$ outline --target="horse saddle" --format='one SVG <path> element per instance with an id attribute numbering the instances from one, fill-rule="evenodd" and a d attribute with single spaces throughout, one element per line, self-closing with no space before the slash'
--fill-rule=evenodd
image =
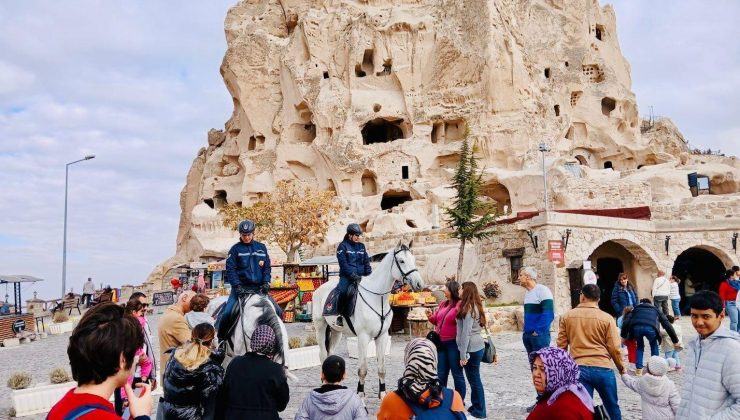
<path id="1" fill-rule="evenodd" d="M 217 322 L 218 328 L 217 335 L 219 342 L 225 343 L 227 341 L 234 345 L 231 339 L 238 320 L 241 314 L 245 298 L 244 296 L 239 296 L 238 303 L 234 305 L 230 313 L 225 313 L 226 302 L 219 306 L 214 313 L 214 318 L 220 321 Z"/>
<path id="2" fill-rule="evenodd" d="M 343 315 L 338 312 L 338 307 L 340 294 L 338 288 L 334 288 L 329 294 L 324 305 L 322 314 L 325 316 L 336 316 Z M 348 287 L 347 294 L 346 310 L 347 316 L 352 316 L 355 308 L 357 296 L 357 286 L 355 283 L 351 283 Z"/>

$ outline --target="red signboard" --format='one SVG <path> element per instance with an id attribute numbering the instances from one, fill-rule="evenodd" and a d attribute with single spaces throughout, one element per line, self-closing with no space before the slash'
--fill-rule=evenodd
<path id="1" fill-rule="evenodd" d="M 559 267 L 564 267 L 565 263 L 565 252 L 563 248 L 563 240 L 548 240 L 548 250 L 547 254 L 548 256 L 548 260 L 554 263 Z"/>

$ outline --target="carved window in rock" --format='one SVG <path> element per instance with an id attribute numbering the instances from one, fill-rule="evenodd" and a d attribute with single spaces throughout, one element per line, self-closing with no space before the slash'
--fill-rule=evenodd
<path id="1" fill-rule="evenodd" d="M 216 190 L 214 194 L 213 199 L 212 201 L 215 209 L 220 209 L 228 203 L 227 200 L 227 194 L 225 190 Z"/>
<path id="2" fill-rule="evenodd" d="M 363 55 L 363 59 L 362 63 L 356 64 L 355 69 L 355 75 L 358 77 L 364 77 L 369 74 L 371 75 L 374 74 L 374 49 L 366 49 Z"/>
<path id="3" fill-rule="evenodd" d="M 595 37 L 602 42 L 605 37 L 605 30 L 603 25 L 598 24 L 596 25 L 595 26 Z"/>
<path id="4" fill-rule="evenodd" d="M 612 98 L 608 97 L 604 97 L 601 101 L 601 110 L 603 115 L 608 117 L 611 113 L 616 107 L 616 100 Z"/>
<path id="5" fill-rule="evenodd" d="M 519 272 L 523 266 L 523 262 L 524 248 L 515 248 L 513 249 L 507 249 L 503 250 L 503 256 L 509 260 L 510 268 L 510 280 L 512 284 L 519 285 L 520 283 L 518 277 Z"/>
<path id="6" fill-rule="evenodd" d="M 361 180 L 362 188 L 362 192 L 363 196 L 373 196 L 377 194 L 377 184 L 376 175 L 372 172 L 368 170 L 365 170 L 362 175 Z"/>
<path id="7" fill-rule="evenodd" d="M 582 68 L 583 75 L 587 77 L 590 82 L 599 83 L 604 81 L 604 74 L 602 69 L 596 64 L 591 64 L 589 65 L 583 65 Z"/>

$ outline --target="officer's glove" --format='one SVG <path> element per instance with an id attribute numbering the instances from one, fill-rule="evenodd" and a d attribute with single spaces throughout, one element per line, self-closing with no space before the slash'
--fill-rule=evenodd
<path id="1" fill-rule="evenodd" d="M 266 295 L 269 293 L 270 285 L 269 283 L 263 283 L 260 288 L 260 294 L 265 295 Z"/>
<path id="2" fill-rule="evenodd" d="M 248 295 L 250 293 L 245 287 L 241 285 L 238 285 L 234 287 L 234 288 L 238 296 L 241 297 Z"/>

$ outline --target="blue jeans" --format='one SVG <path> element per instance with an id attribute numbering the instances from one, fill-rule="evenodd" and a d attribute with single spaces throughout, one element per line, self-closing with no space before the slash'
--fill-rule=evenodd
<path id="1" fill-rule="evenodd" d="M 678 299 L 671 299 L 672 310 L 674 315 L 674 317 L 680 317 L 681 313 L 680 312 L 680 308 L 679 304 L 680 302 L 680 298 Z"/>
<path id="2" fill-rule="evenodd" d="M 590 366 L 586 366 L 580 365 L 580 381 L 584 386 L 589 394 L 593 397 L 594 389 L 598 392 L 605 408 L 609 415 L 611 420 L 621 420 L 621 411 L 618 402 L 616 379 L 613 370 L 609 368 Z"/>
<path id="3" fill-rule="evenodd" d="M 545 347 L 550 346 L 550 341 L 551 339 L 549 331 L 545 333 L 540 333 L 539 332 L 537 336 L 533 336 L 532 333 L 524 333 L 522 338 L 527 354 L 528 355 L 533 352 L 537 351 Z"/>
<path id="4" fill-rule="evenodd" d="M 468 410 L 469 414 L 475 417 L 484 418 L 486 417 L 486 410 L 484 390 L 480 374 L 480 366 L 484 351 L 484 349 L 472 353 L 468 353 L 469 357 L 467 363 L 464 367 L 464 371 L 471 389 L 471 405 Z"/>
<path id="5" fill-rule="evenodd" d="M 652 356 L 658 356 L 660 352 L 657 335 L 658 335 L 657 331 L 652 326 L 644 325 L 634 325 L 631 331 L 633 337 L 637 342 L 636 369 L 643 369 L 643 363 L 645 346 L 644 339 L 647 339 L 649 343 Z"/>
<path id="6" fill-rule="evenodd" d="M 673 350 L 671 351 L 665 352 L 665 357 L 666 359 L 671 358 L 675 359 L 676 363 L 676 368 L 680 368 L 681 367 L 679 355 L 679 351 Z"/>
<path id="7" fill-rule="evenodd" d="M 735 301 L 725 301 L 725 311 L 730 320 L 730 330 L 734 331 L 738 331 L 738 320 L 739 316 L 737 307 Z"/>
<path id="8" fill-rule="evenodd" d="M 466 384 L 463 369 L 460 365 L 460 355 L 456 340 L 454 340 L 443 341 L 444 351 L 438 352 L 438 365 L 437 369 L 439 378 L 442 386 L 446 387 L 448 382 L 449 373 L 452 372 L 454 387 L 464 401 L 466 393 Z"/>

